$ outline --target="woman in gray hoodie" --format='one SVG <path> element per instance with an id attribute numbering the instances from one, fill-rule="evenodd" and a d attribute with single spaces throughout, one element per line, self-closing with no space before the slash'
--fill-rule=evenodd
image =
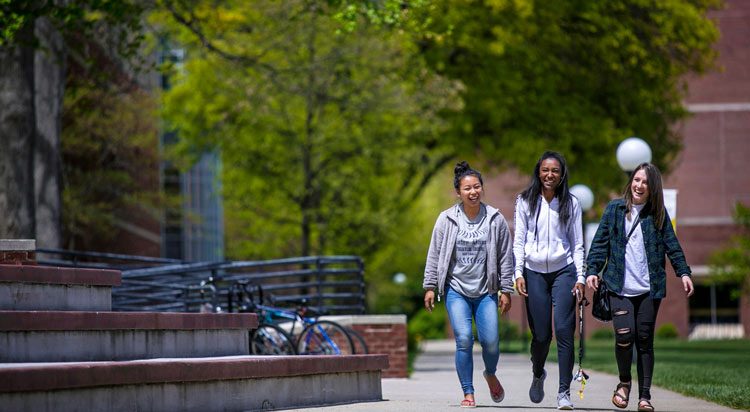
<path id="1" fill-rule="evenodd" d="M 554 324 L 558 350 L 559 383 L 557 400 L 559 409 L 568 410 L 573 409 L 569 390 L 574 362 L 574 343 L 576 294 L 580 300 L 584 293 L 583 242 L 580 205 L 577 199 L 568 192 L 567 168 L 563 156 L 556 152 L 547 151 L 542 155 L 536 165 L 529 185 L 517 198 L 515 209 L 514 224 L 515 232 L 513 250 L 515 261 L 515 271 L 514 276 L 518 293 L 525 297 L 529 326 L 532 333 L 531 354 L 533 377 L 529 394 L 531 402 L 540 403 L 544 397 L 545 364 L 552 337 L 552 313 L 554 309 Z"/>
<path id="2" fill-rule="evenodd" d="M 464 161 L 455 166 L 454 185 L 460 203 L 442 212 L 437 219 L 432 235 L 425 268 L 423 287 L 426 291 L 424 301 L 426 309 L 432 313 L 436 297 L 445 296 L 446 306 L 456 341 L 455 363 L 464 398 L 461 403 L 462 407 L 476 407 L 472 380 L 473 372 L 472 349 L 473 345 L 472 318 L 476 324 L 477 334 L 481 345 L 484 364 L 484 376 L 488 383 L 493 402 L 501 402 L 504 397 L 504 389 L 495 375 L 499 357 L 498 308 L 505 314 L 510 309 L 511 303 L 513 264 L 511 235 L 506 220 L 498 210 L 482 202 L 483 184 L 481 173 L 473 169 Z"/>

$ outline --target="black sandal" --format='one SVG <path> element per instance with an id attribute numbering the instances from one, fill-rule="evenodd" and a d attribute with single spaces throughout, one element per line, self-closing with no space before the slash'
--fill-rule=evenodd
<path id="1" fill-rule="evenodd" d="M 650 402 L 650 400 L 646 399 L 640 399 L 639 402 L 638 407 L 638 411 L 641 412 L 654 412 L 654 409 Z"/>
<path id="2" fill-rule="evenodd" d="M 617 407 L 623 409 L 627 407 L 629 401 L 629 397 L 631 388 L 631 382 L 625 383 L 620 382 L 617 386 L 614 392 L 612 399 L 612 403 Z M 617 392 L 621 389 L 627 389 L 626 395 L 624 396 Z M 619 404 L 616 399 L 620 399 L 625 404 Z"/>

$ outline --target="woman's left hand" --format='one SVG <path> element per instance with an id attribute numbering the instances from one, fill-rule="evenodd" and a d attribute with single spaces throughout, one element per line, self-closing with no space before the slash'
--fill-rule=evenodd
<path id="1" fill-rule="evenodd" d="M 685 291 L 687 295 L 687 297 L 690 297 L 694 292 L 694 288 L 691 276 L 687 275 L 682 275 L 681 278 L 683 286 L 683 288 Z"/>
<path id="2" fill-rule="evenodd" d="M 498 307 L 501 311 L 501 315 L 504 315 L 508 313 L 511 307 L 511 298 L 509 293 L 501 293 L 500 297 L 498 301 Z"/>
<path id="3" fill-rule="evenodd" d="M 576 295 L 576 299 L 577 303 L 580 303 L 585 296 L 585 288 L 583 283 L 576 283 L 574 289 L 574 294 Z"/>

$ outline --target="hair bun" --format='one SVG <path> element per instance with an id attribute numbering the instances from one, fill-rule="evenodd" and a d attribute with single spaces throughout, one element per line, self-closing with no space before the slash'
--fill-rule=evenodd
<path id="1" fill-rule="evenodd" d="M 454 170 L 454 174 L 456 175 L 460 175 L 472 169 L 466 161 L 461 161 L 461 162 L 457 164 Z"/>
<path id="2" fill-rule="evenodd" d="M 479 180 L 480 184 L 484 185 L 481 174 L 479 171 L 472 169 L 466 161 L 462 161 L 456 165 L 454 171 L 454 187 L 458 190 L 461 180 L 468 175 L 475 175 Z"/>

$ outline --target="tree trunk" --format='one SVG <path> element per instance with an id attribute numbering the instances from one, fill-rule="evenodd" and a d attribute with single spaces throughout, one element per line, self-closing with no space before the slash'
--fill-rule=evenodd
<path id="1" fill-rule="evenodd" d="M 59 146 L 61 130 L 61 118 L 64 93 L 66 49 L 64 40 L 60 32 L 54 28 L 47 18 L 41 18 L 36 21 L 35 30 L 41 46 L 36 50 L 34 60 L 36 127 L 36 140 L 34 160 L 35 207 L 37 247 L 60 248 L 62 240 L 61 230 L 62 218 L 62 209 L 60 175 L 60 159 Z"/>
<path id="2" fill-rule="evenodd" d="M 34 74 L 34 51 L 22 41 L 19 46 L 4 47 L 0 48 L 0 238 L 12 239 L 27 238 L 35 238 L 35 208 L 33 171 L 35 139 Z M 34 24 L 27 24 L 18 35 L 20 39 L 30 42 L 33 37 Z"/>

